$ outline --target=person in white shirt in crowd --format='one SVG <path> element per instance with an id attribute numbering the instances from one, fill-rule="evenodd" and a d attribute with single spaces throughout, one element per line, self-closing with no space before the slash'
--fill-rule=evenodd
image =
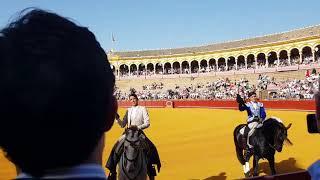
<path id="1" fill-rule="evenodd" d="M 157 164 L 158 170 L 159 172 L 160 170 L 161 164 L 158 152 L 155 146 L 147 137 L 143 131 L 145 129 L 149 127 L 150 125 L 149 116 L 146 107 L 138 105 L 138 96 L 135 94 L 130 94 L 129 97 L 132 106 L 126 111 L 125 115 L 122 121 L 117 113 L 116 116 L 116 120 L 119 125 L 123 128 L 134 128 L 142 131 L 143 135 L 144 135 L 149 147 L 148 157 L 148 162 L 147 169 L 149 177 L 154 176 L 156 176 L 156 172 L 154 167 L 153 164 Z M 111 175 L 114 176 L 116 175 L 116 166 L 119 160 L 120 160 L 120 156 L 118 156 L 118 154 L 122 154 L 122 152 L 115 152 L 116 150 L 123 151 L 123 148 L 116 148 L 119 146 L 123 145 L 124 139 L 125 139 L 125 135 L 123 134 L 116 143 L 113 148 L 111 152 L 108 160 L 106 166 L 110 171 Z"/>

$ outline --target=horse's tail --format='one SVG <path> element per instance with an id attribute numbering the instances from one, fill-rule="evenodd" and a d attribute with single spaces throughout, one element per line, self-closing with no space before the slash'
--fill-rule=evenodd
<path id="1" fill-rule="evenodd" d="M 241 164 L 244 165 L 245 163 L 245 161 L 242 149 L 239 144 L 237 140 L 237 135 L 242 127 L 246 125 L 242 124 L 239 124 L 241 125 L 238 125 L 235 129 L 233 133 L 234 139 L 234 145 L 235 143 L 237 157 Z"/>

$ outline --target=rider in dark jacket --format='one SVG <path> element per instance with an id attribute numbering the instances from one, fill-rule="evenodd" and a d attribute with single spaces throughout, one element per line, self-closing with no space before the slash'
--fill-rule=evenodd
<path id="1" fill-rule="evenodd" d="M 252 147 L 249 143 L 249 139 L 248 134 L 253 134 L 254 131 L 258 124 L 263 121 L 266 117 L 266 114 L 265 109 L 263 105 L 263 103 L 257 101 L 257 97 L 255 92 L 250 92 L 248 95 L 250 101 L 246 103 L 245 102 L 238 93 L 237 98 L 238 99 L 236 99 L 239 105 L 239 109 L 240 111 L 244 111 L 246 110 L 248 115 L 247 122 L 247 126 L 245 127 L 244 136 L 243 138 L 244 142 L 247 142 L 245 148 L 246 146 L 246 152 L 249 153 L 250 153 L 250 148 L 252 148 Z"/>

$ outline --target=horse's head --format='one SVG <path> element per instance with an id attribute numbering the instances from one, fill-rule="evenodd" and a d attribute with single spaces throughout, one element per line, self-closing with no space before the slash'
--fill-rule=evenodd
<path id="1" fill-rule="evenodd" d="M 145 155 L 143 150 L 147 148 L 146 144 L 145 137 L 141 130 L 139 130 L 136 128 L 127 128 L 125 131 L 125 140 L 123 146 L 124 149 L 123 154 L 123 162 L 122 167 L 126 174 L 130 179 L 135 179 L 136 176 L 139 175 L 142 165 L 146 162 L 141 162 L 143 161 L 142 156 L 146 156 Z"/>
<path id="2" fill-rule="evenodd" d="M 289 141 L 287 132 L 289 128 L 290 128 L 292 124 L 291 123 L 286 127 L 281 123 L 279 122 L 277 126 L 275 128 L 274 140 L 274 144 L 273 146 L 276 151 L 281 152 L 282 150 L 284 141 L 286 141 L 290 144 L 292 144 L 290 140 Z"/>

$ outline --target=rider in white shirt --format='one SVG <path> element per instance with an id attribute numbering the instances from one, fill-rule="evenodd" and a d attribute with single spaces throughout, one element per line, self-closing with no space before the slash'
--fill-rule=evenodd
<path id="1" fill-rule="evenodd" d="M 140 130 L 144 130 L 150 126 L 149 116 L 146 107 L 138 105 L 138 98 L 136 94 L 130 94 L 129 97 L 132 106 L 127 110 L 125 115 L 122 121 L 120 118 L 118 114 L 116 114 L 116 120 L 119 125 L 123 128 L 127 127 L 128 128 L 136 128 Z M 148 144 L 150 149 L 148 155 L 148 175 L 155 176 L 156 172 L 152 164 L 157 164 L 158 170 L 159 172 L 161 165 L 160 159 L 158 153 L 158 152 L 155 146 L 146 136 L 143 131 L 141 132 L 145 135 L 145 139 Z M 125 138 L 125 134 L 123 134 L 114 146 L 111 152 L 108 160 L 106 166 L 110 171 L 112 175 L 116 175 L 116 165 L 120 158 L 120 156 L 117 156 L 122 152 L 114 152 L 118 149 L 122 149 L 117 147 L 122 144 L 122 143 Z"/>
<path id="2" fill-rule="evenodd" d="M 135 94 L 131 94 L 129 98 L 130 102 L 132 103 L 132 107 L 128 108 L 124 117 L 123 118 L 121 121 L 119 115 L 116 116 L 116 120 L 121 127 L 123 128 L 127 126 L 128 127 L 135 126 L 139 129 L 143 130 L 149 127 L 150 125 L 148 112 L 144 106 L 139 106 L 138 103 L 138 99 L 136 95 Z"/>

